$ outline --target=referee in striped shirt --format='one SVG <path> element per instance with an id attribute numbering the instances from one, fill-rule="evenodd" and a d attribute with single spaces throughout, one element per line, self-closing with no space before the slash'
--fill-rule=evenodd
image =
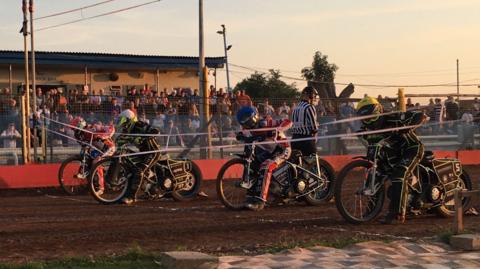
<path id="1" fill-rule="evenodd" d="M 318 126 L 316 118 L 317 116 L 316 110 L 313 103 L 317 96 L 317 92 L 315 88 L 308 86 L 303 89 L 301 98 L 303 98 L 293 110 L 292 117 L 293 124 L 292 133 L 292 139 L 312 138 L 308 140 L 295 141 L 291 143 L 292 150 L 297 150 L 301 151 L 303 156 L 309 156 L 316 153 L 316 139 L 314 138 L 318 130 Z"/>

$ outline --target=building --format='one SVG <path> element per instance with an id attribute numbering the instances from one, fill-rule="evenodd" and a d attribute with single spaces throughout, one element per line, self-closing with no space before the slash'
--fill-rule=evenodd
<path id="1" fill-rule="evenodd" d="M 75 89 L 79 90 L 84 88 L 84 85 L 88 85 L 88 89 L 93 90 L 98 94 L 98 90 L 103 89 L 105 94 L 118 93 L 125 94 L 127 90 L 133 87 L 142 89 L 147 84 L 151 89 L 159 91 L 183 88 L 198 89 L 199 82 L 198 73 L 198 57 L 137 55 L 97 53 L 63 52 L 47 52 L 37 51 L 36 56 L 36 75 L 37 86 L 45 90 L 52 88 L 60 88 L 67 92 Z M 24 51 L 0 51 L 0 88 L 10 87 L 14 93 L 19 92 L 24 81 Z M 223 68 L 225 61 L 224 57 L 206 58 L 206 64 L 209 69 Z"/>

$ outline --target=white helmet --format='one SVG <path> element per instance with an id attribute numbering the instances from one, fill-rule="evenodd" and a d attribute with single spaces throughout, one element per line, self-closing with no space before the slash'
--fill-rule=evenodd
<path id="1" fill-rule="evenodd" d="M 119 114 L 116 126 L 117 131 L 118 130 L 128 130 L 136 121 L 137 123 L 137 118 L 135 114 L 132 110 L 128 109 L 126 109 Z"/>

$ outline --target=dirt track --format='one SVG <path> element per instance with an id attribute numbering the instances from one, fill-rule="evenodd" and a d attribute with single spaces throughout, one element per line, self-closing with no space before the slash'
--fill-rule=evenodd
<path id="1" fill-rule="evenodd" d="M 212 182 L 206 182 L 203 189 L 211 196 L 186 203 L 173 202 L 169 200 L 140 202 L 133 206 L 101 206 L 88 196 L 72 197 L 60 195 L 58 193 L 0 192 L 0 262 L 11 261 L 15 262 L 68 256 L 101 255 L 119 254 L 136 245 L 148 250 L 158 251 L 175 250 L 197 250 L 216 254 L 256 252 L 264 248 L 292 242 L 318 240 L 325 241 L 341 240 L 353 237 L 377 239 L 398 239 L 404 237 L 418 237 L 433 236 L 451 227 L 453 220 L 427 216 L 407 220 L 407 224 L 395 226 L 385 226 L 375 223 L 360 226 L 350 225 L 344 222 L 337 212 L 333 202 L 319 207 L 311 207 L 301 204 L 270 207 L 262 212 L 250 212 L 246 211 L 234 212 L 226 209 L 216 200 Z M 466 227 L 479 232 L 480 217 L 466 217 Z M 476 185 L 480 176 L 480 168 L 466 167 Z"/>

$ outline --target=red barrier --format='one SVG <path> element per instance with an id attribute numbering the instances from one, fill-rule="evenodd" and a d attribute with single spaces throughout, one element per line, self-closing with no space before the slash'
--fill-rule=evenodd
<path id="1" fill-rule="evenodd" d="M 9 166 L 0 166 L 0 189 L 36 188 L 47 187 L 54 187 L 58 186 L 57 172 L 58 174 L 59 164 L 31 164 L 33 165 Z M 472 151 L 460 151 L 456 152 L 446 151 L 436 151 L 434 155 L 438 158 L 459 158 L 464 165 L 480 165 L 480 150 L 474 150 Z M 227 160 L 194 160 L 199 167 L 205 180 L 212 180 L 216 179 L 217 174 L 221 167 Z M 323 157 L 326 161 L 330 163 L 337 172 L 349 162 L 352 160 L 353 155 L 340 155 L 338 156 L 327 156 Z"/>

